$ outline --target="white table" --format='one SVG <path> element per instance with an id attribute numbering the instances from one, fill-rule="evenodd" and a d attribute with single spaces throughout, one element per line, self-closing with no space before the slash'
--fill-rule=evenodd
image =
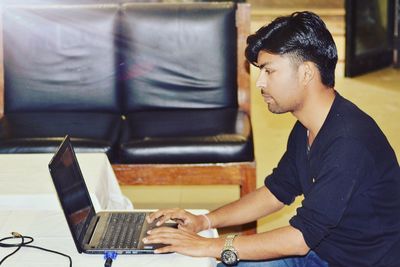
<path id="1" fill-rule="evenodd" d="M 54 154 L 0 154 L 0 210 L 34 209 L 39 210 L 59 210 L 60 207 L 48 168 L 48 164 Z M 133 209 L 131 202 L 122 194 L 114 173 L 106 155 L 102 153 L 83 153 L 77 154 L 77 158 L 91 196 L 92 201 L 96 211 L 110 209 L 115 209 L 128 210 Z"/>
<path id="2" fill-rule="evenodd" d="M 55 190 L 47 166 L 53 154 L 11 154 L 9 155 L 0 155 L 0 238 L 9 236 L 12 231 L 18 232 L 24 235 L 32 236 L 35 240 L 33 245 L 40 246 L 67 254 L 72 257 L 73 267 L 104 266 L 104 260 L 102 255 L 91 255 L 78 253 L 68 228 L 67 223 L 56 196 Z M 122 194 L 110 164 L 105 154 L 97 153 L 77 154 L 78 161 L 90 193 L 92 201 L 97 211 L 110 209 L 129 210 L 133 209 L 131 202 Z M 196 258 L 175 254 L 168 254 L 164 255 L 126 255 L 118 256 L 112 267 L 135 267 L 146 266 L 175 267 L 184 266 L 203 267 L 216 265 L 216 260 L 212 258 Z M 24 267 L 43 266 L 55 267 L 68 266 L 68 259 L 58 255 L 31 248 L 23 248 L 6 260 L 2 266 Z M 0 248 L 0 260 L 15 249 L 13 248 Z M 211 231 L 205 231 L 199 234 L 208 237 L 218 237 L 216 230 Z M 203 213 L 207 210 L 193 210 L 194 213 Z"/>
<path id="3" fill-rule="evenodd" d="M 33 245 L 42 246 L 48 249 L 59 251 L 72 257 L 73 267 L 79 267 L 104 266 L 104 260 L 102 255 L 97 255 L 79 254 L 76 249 L 68 228 L 65 218 L 61 211 L 40 210 L 26 211 L 21 210 L 11 211 L 3 211 L 0 211 L 0 237 L 4 237 L 9 236 L 12 231 L 31 236 L 35 239 Z M 155 255 L 119 255 L 113 263 L 113 267 L 138 267 L 159 266 L 174 267 L 185 266 L 198 267 L 215 266 L 216 262 L 214 258 L 196 258 L 180 255 L 175 254 Z M 31 248 L 23 248 L 5 261 L 3 266 L 22 267 L 39 266 L 64 267 L 68 267 L 68 259 L 58 255 Z M 0 259 L 15 249 L 13 248 L 0 248 Z M 212 237 L 215 233 L 212 231 L 205 231 L 199 234 L 208 237 Z"/>

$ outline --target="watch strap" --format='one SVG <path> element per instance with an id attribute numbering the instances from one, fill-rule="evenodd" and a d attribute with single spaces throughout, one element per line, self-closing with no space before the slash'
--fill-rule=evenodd
<path id="1" fill-rule="evenodd" d="M 236 234 L 230 234 L 226 237 L 225 242 L 224 249 L 233 248 L 233 242 L 235 238 L 238 235 Z"/>
<path id="2" fill-rule="evenodd" d="M 239 258 L 238 251 L 234 248 L 233 243 L 234 240 L 237 235 L 238 234 L 230 234 L 229 236 L 228 234 L 225 240 L 224 246 L 221 252 L 221 261 L 226 265 L 231 266 L 236 265 L 239 260 Z M 224 254 L 229 252 L 229 253 L 233 253 L 235 255 L 235 259 L 230 258 L 230 257 L 227 259 L 225 259 Z M 227 260 L 229 261 L 224 261 Z"/>

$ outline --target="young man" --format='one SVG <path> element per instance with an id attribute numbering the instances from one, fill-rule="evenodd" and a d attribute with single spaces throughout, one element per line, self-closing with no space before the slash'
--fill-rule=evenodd
<path id="1" fill-rule="evenodd" d="M 333 38 L 320 18 L 311 12 L 298 12 L 286 17 L 278 18 L 249 37 L 246 58 L 260 69 L 257 85 L 270 111 L 276 114 L 290 112 L 298 119 L 290 133 L 287 149 L 277 167 L 265 180 L 265 185 L 254 192 L 205 216 L 195 216 L 181 209 L 159 210 L 148 217 L 149 222 L 159 218 L 159 224 L 171 218 L 179 221 L 179 229 L 159 228 L 151 231 L 145 242 L 170 244 L 156 252 L 176 252 L 193 256 L 221 257 L 222 262 L 228 265 L 251 266 L 289 266 L 400 267 L 400 169 L 394 152 L 383 133 L 370 117 L 336 92 L 334 88 L 334 73 L 337 60 L 337 53 Z M 293 202 L 297 195 L 305 196 L 302 205 L 286 227 L 255 235 L 210 239 L 200 237 L 194 233 L 212 227 L 221 227 L 246 223 L 272 213 Z"/>

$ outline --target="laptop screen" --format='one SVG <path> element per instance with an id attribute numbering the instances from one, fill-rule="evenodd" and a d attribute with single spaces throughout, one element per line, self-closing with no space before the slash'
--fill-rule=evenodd
<path id="1" fill-rule="evenodd" d="M 80 245 L 92 217 L 95 216 L 95 211 L 91 201 L 90 196 L 80 169 L 72 146 L 67 135 L 66 137 L 58 150 L 49 164 L 49 168 L 60 202 L 77 246 L 80 252 Z"/>

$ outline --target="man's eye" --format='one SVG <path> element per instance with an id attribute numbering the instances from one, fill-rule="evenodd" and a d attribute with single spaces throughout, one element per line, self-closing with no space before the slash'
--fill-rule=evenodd
<path id="1" fill-rule="evenodd" d="M 270 74 L 271 72 L 271 70 L 267 69 L 264 70 L 266 74 Z"/>

